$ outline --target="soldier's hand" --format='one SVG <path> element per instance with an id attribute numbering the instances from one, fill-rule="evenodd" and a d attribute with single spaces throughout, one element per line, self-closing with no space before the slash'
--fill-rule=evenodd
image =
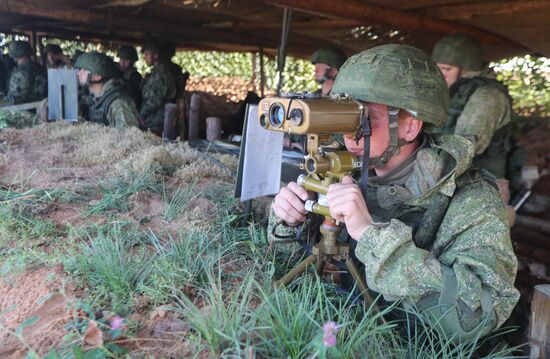
<path id="1" fill-rule="evenodd" d="M 329 185 L 327 196 L 330 214 L 334 219 L 345 223 L 349 234 L 354 240 L 359 240 L 363 234 L 372 224 L 372 219 L 368 210 L 360 189 L 352 180 L 350 176 L 345 176 L 341 183 Z"/>
<path id="2" fill-rule="evenodd" d="M 296 183 L 291 181 L 286 187 L 281 188 L 280 192 L 276 195 L 272 206 L 274 213 L 288 225 L 291 226 L 295 226 L 305 221 L 307 212 L 304 205 L 305 201 L 310 198 L 310 193 Z"/>

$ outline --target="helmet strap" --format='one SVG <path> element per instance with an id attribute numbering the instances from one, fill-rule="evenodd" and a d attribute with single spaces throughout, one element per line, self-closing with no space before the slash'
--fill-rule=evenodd
<path id="1" fill-rule="evenodd" d="M 399 139 L 398 129 L 399 131 L 398 120 L 399 108 L 392 106 L 388 106 L 389 130 L 389 146 L 380 156 L 371 158 L 371 160 L 375 167 L 380 168 L 384 167 L 391 158 L 399 153 L 402 146 L 411 142 Z"/>

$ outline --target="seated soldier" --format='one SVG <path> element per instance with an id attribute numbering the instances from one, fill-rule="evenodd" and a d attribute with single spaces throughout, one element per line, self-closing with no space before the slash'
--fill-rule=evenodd
<path id="1" fill-rule="evenodd" d="M 139 109 L 141 104 L 141 87 L 142 77 L 135 67 L 135 63 L 138 59 L 137 51 L 133 46 L 127 45 L 123 45 L 118 49 L 117 55 L 119 58 L 119 67 L 122 72 L 122 77 L 128 90 L 135 102 L 137 108 Z"/>
<path id="2" fill-rule="evenodd" d="M 79 69 L 78 74 L 79 83 L 87 86 L 93 98 L 88 110 L 89 120 L 92 122 L 101 123 L 107 126 L 115 127 L 138 126 L 138 114 L 133 100 L 127 92 L 121 79 L 117 78 L 119 72 L 111 58 L 104 54 L 95 52 L 80 54 L 74 66 Z"/>
<path id="3" fill-rule="evenodd" d="M 15 60 L 16 66 L 10 74 L 7 86 L 7 92 L 2 101 L 3 106 L 43 100 L 47 95 L 47 76 L 44 68 L 37 63 L 31 60 L 32 50 L 28 42 L 24 41 L 13 41 L 9 46 L 9 56 Z"/>
<path id="4" fill-rule="evenodd" d="M 314 74 L 316 82 L 321 85 L 320 92 L 323 96 L 327 96 L 330 92 L 339 70 L 346 60 L 347 58 L 346 54 L 341 50 L 333 47 L 327 48 L 320 48 L 313 53 L 311 57 L 311 63 L 315 65 L 315 72 Z"/>
<path id="5" fill-rule="evenodd" d="M 327 201 L 332 218 L 344 224 L 350 237 L 356 241 L 355 255 L 365 266 L 366 283 L 370 289 L 381 294 L 388 301 L 402 300 L 404 307 L 417 306 L 445 333 L 460 342 L 496 331 L 509 316 L 519 297 L 514 285 L 517 263 L 511 243 L 504 207 L 493 179 L 488 173 L 468 169 L 474 154 L 474 145 L 462 136 L 426 134 L 425 128 L 443 126 L 447 118 L 448 96 L 445 81 L 435 63 L 422 51 L 410 46 L 391 44 L 373 48 L 352 56 L 341 69 L 333 87 L 332 93 L 344 93 L 367 105 L 372 131 L 370 153 L 371 175 L 366 190 L 366 202 L 360 189 L 349 176 L 328 188 Z M 275 234 L 271 239 L 297 231 L 308 215 L 303 202 L 311 196 L 305 189 L 292 182 L 279 191 L 273 203 L 270 224 Z M 344 136 L 347 149 L 358 157 L 363 155 L 364 139 L 357 141 L 349 134 Z M 307 234 L 307 228 L 301 228 L 300 233 Z"/>

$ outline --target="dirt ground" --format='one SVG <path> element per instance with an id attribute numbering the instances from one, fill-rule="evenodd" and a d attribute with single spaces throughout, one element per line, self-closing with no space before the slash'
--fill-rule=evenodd
<path id="1" fill-rule="evenodd" d="M 182 144 L 161 146 L 158 138 L 135 131 L 120 133 L 92 125 L 68 125 L 49 124 L 23 130 L 7 129 L 0 131 L 0 190 L 24 191 L 28 189 L 65 189 L 74 193 L 92 193 L 89 203 L 52 203 L 37 213 L 41 220 L 53 222 L 58 229 L 68 224 L 78 227 L 91 223 L 100 224 L 108 222 L 106 216 L 86 214 L 85 207 L 99 202 L 98 189 L 102 180 L 123 178 L 126 169 L 131 168 L 136 171 L 146 171 L 160 164 L 170 163 L 176 170 L 162 178 L 170 188 L 189 185 L 189 179 L 201 178 L 195 185 L 194 192 L 200 192 L 232 176 L 223 169 L 194 165 L 194 151 Z M 30 265 L 20 271 L 12 270 L 0 271 L 0 358 L 24 358 L 30 348 L 43 356 L 52 348 L 60 348 L 68 331 L 63 327 L 75 316 L 74 304 L 84 295 L 82 290 L 75 289 L 62 267 L 52 268 L 42 265 Z M 119 341 L 131 351 L 169 357 L 189 356 L 190 350 L 185 340 L 189 328 L 173 313 L 165 311 L 161 308 L 134 312 L 128 319 L 136 323 L 139 330 L 134 338 L 123 338 Z M 175 234 L 183 227 L 202 226 L 217 213 L 215 204 L 203 197 L 192 196 L 186 215 L 169 223 L 162 219 L 165 204 L 161 194 L 144 191 L 131 194 L 128 198 L 130 209 L 126 212 L 117 214 L 119 219 L 127 219 L 140 224 L 142 230 Z M 221 158 L 232 171 L 236 169 L 236 159 Z M 46 252 L 51 249 L 45 238 L 41 250 Z M 0 269 L 3 263 L 2 254 L 3 249 L 0 244 Z M 33 318 L 37 320 L 28 325 L 23 324 Z"/>

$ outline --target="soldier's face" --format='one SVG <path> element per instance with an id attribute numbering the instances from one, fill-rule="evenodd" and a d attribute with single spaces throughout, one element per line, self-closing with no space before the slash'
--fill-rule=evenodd
<path id="1" fill-rule="evenodd" d="M 382 155 L 389 145 L 389 123 L 387 107 L 386 105 L 372 103 L 368 103 L 367 105 L 371 122 L 371 130 L 372 132 L 370 146 L 370 157 L 376 157 Z M 354 138 L 354 134 L 346 134 L 344 137 L 346 148 L 353 154 L 357 156 L 363 156 L 364 140 L 362 137 L 357 145 Z"/>
<path id="2" fill-rule="evenodd" d="M 130 68 L 133 64 L 131 60 L 121 58 L 119 61 L 119 66 L 121 70 L 126 70 Z"/>
<path id="3" fill-rule="evenodd" d="M 448 87 L 450 88 L 459 78 L 460 76 L 460 68 L 456 66 L 447 64 L 439 63 L 437 63 L 438 66 L 444 77 Z"/>
<path id="4" fill-rule="evenodd" d="M 83 69 L 79 69 L 77 73 L 78 77 L 78 82 L 79 80 L 80 85 L 86 85 L 87 83 L 88 76 L 90 72 L 87 70 Z"/>
<path id="5" fill-rule="evenodd" d="M 329 70 L 331 68 L 328 64 L 320 63 L 316 63 L 315 66 L 315 70 L 314 75 L 315 79 L 318 83 L 322 83 L 325 79 L 325 75 L 328 69 Z"/>
<path id="6" fill-rule="evenodd" d="M 143 52 L 144 59 L 145 61 L 148 66 L 152 66 L 153 64 L 154 59 L 154 55 L 151 51 L 147 50 Z"/>

